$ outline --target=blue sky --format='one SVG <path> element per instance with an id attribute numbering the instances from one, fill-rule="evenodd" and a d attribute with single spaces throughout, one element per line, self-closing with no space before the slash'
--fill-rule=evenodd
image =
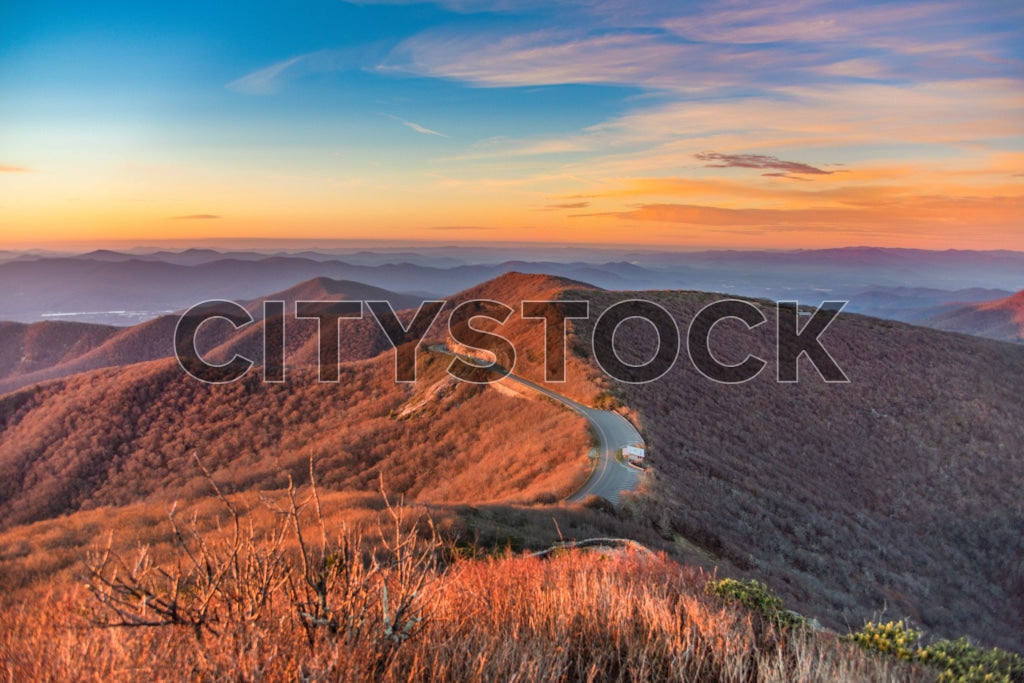
<path id="1" fill-rule="evenodd" d="M 1020 190 L 1024 107 L 1024 9 L 1015 2 L 844 3 L 801 0 L 789 3 L 531 2 L 352 3 L 336 1 L 298 3 L 137 3 L 8 2 L 0 7 L 0 205 L 6 215 L 8 244 L 226 236 L 627 242 L 698 246 L 766 246 L 872 244 L 1024 248 Z"/>

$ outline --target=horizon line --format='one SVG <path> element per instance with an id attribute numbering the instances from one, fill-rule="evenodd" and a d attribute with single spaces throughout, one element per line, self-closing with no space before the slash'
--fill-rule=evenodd
<path id="1" fill-rule="evenodd" d="M 388 251 L 415 248 L 459 250 L 479 249 L 496 250 L 505 248 L 610 251 L 664 252 L 681 253 L 723 252 L 751 253 L 756 252 L 788 253 L 845 250 L 872 250 L 938 252 L 1011 253 L 1024 254 L 1024 250 L 1008 248 L 968 249 L 953 247 L 938 248 L 874 245 L 865 243 L 807 247 L 742 247 L 722 245 L 682 245 L 639 243 L 588 243 L 494 240 L 469 240 L 459 241 L 423 239 L 390 239 L 298 238 L 233 237 L 229 238 L 173 238 L 152 240 L 111 239 L 77 240 L 55 243 L 37 243 L 31 246 L 18 243 L 0 243 L 0 253 L 33 254 L 68 254 L 83 255 L 90 252 L 107 250 L 125 252 L 149 253 L 156 250 L 183 251 L 200 248 L 212 250 L 286 251 L 347 250 L 351 249 Z"/>

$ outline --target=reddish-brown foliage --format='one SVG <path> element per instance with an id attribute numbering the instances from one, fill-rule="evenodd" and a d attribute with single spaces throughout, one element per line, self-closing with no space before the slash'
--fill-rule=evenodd
<path id="1" fill-rule="evenodd" d="M 999 300 L 961 306 L 923 320 L 923 324 L 940 329 L 965 333 L 1011 342 L 1024 342 L 1024 290 L 1011 296 Z"/>
<path id="2" fill-rule="evenodd" d="M 389 490 L 412 498 L 442 502 L 475 502 L 563 497 L 572 491 L 584 475 L 589 441 L 582 419 L 552 402 L 510 398 L 486 387 L 457 383 L 402 420 L 395 417 L 407 404 L 420 405 L 420 393 L 444 380 L 448 357 L 424 354 L 420 384 L 395 384 L 391 357 L 343 366 L 339 383 L 318 383 L 314 369 L 294 371 L 286 384 L 262 384 L 258 370 L 234 384 L 212 385 L 189 379 L 174 361 L 166 360 L 95 372 L 28 389 L 0 399 L 0 525 L 7 527 L 95 506 L 191 497 L 205 491 L 189 458 L 198 451 L 219 480 L 231 490 L 281 487 L 288 473 L 305 472 L 307 459 L 313 457 L 325 488 L 351 491 L 374 490 L 379 473 L 385 473 Z"/>

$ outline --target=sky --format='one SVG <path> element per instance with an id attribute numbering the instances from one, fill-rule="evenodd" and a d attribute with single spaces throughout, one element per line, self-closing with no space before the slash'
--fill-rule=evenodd
<path id="1" fill-rule="evenodd" d="M 51 247 L 75 244 L 140 244 L 209 239 L 383 240 L 449 243 L 508 242 L 637 245 L 677 248 L 807 248 L 857 246 L 1024 250 L 1024 5 L 1017 0 L 926 2 L 680 2 L 621 0 L 551 2 L 506 0 L 243 2 L 66 2 L 7 0 L 0 2 L 0 248 Z"/>

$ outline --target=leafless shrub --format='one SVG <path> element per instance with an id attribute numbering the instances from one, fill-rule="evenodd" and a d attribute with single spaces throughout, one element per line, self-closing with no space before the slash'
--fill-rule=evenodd
<path id="1" fill-rule="evenodd" d="M 176 557 L 169 567 L 155 561 L 149 547 L 144 545 L 130 561 L 113 549 L 112 536 L 105 549 L 85 558 L 86 587 L 96 600 L 95 622 L 103 626 L 129 628 L 171 626 L 189 627 L 200 641 L 206 633 L 218 637 L 222 628 L 244 631 L 262 620 L 271 605 L 288 604 L 311 652 L 325 644 L 358 653 L 364 669 L 378 676 L 387 670 L 400 646 L 420 632 L 426 622 L 428 602 L 426 586 L 438 576 L 436 559 L 442 542 L 431 521 L 411 520 L 405 505 L 394 505 L 380 487 L 390 524 L 379 529 L 380 539 L 367 551 L 362 536 L 344 529 L 332 542 L 324 519 L 316 477 L 310 460 L 310 491 L 303 498 L 290 478 L 282 506 L 267 500 L 277 514 L 274 526 L 261 535 L 251 523 L 245 529 L 238 508 L 222 493 L 208 470 L 195 458 L 229 516 L 230 530 L 202 531 L 195 517 L 184 527 L 176 520 L 173 507 L 169 515 Z M 427 540 L 420 540 L 425 526 Z"/>
<path id="2" fill-rule="evenodd" d="M 380 482 L 380 488 L 391 525 L 379 528 L 380 542 L 364 554 L 361 536 L 343 532 L 336 543 L 330 542 L 312 464 L 310 468 L 311 492 L 305 501 L 299 502 L 294 485 L 291 481 L 287 493 L 288 507 L 282 512 L 293 530 L 299 553 L 298 567 L 287 574 L 288 594 L 311 649 L 315 650 L 322 639 L 339 640 L 350 648 L 361 644 L 364 655 L 369 655 L 371 669 L 377 676 L 387 669 L 399 647 L 422 630 L 427 604 L 426 585 L 436 577 L 437 554 L 442 542 L 431 521 L 427 520 L 429 539 L 422 543 L 417 525 L 409 522 L 406 506 L 392 504 Z M 316 540 L 310 539 L 300 511 L 311 502 L 314 507 Z"/>
<path id="3" fill-rule="evenodd" d="M 251 524 L 244 533 L 238 509 L 221 491 L 197 456 L 196 461 L 229 515 L 231 530 L 227 539 L 205 534 L 198 527 L 195 514 L 185 528 L 176 520 L 174 506 L 168 515 L 178 553 L 173 567 L 167 568 L 155 562 L 148 545 L 139 549 L 133 561 L 128 561 L 112 549 L 112 534 L 104 550 L 85 557 L 86 585 L 101 607 L 96 621 L 106 626 L 132 627 L 189 626 L 200 639 L 204 631 L 216 634 L 215 623 L 226 621 L 246 623 L 256 621 L 287 579 L 287 565 L 283 547 L 285 537 L 282 528 L 272 529 L 268 534 L 258 534 Z"/>

